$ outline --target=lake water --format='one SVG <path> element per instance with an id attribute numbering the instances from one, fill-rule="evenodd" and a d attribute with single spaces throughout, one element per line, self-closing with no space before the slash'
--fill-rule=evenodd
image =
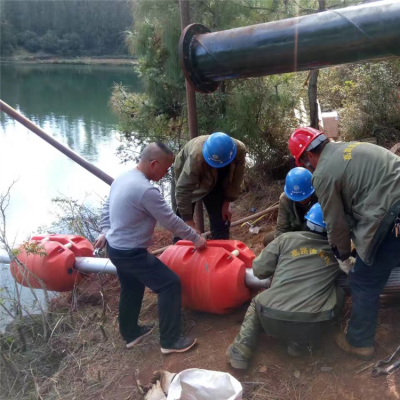
<path id="1" fill-rule="evenodd" d="M 115 151 L 119 147 L 117 121 L 108 106 L 113 84 L 121 82 L 134 91 L 141 91 L 141 85 L 132 67 L 48 65 L 22 65 L 0 64 L 0 98 L 39 126 L 52 136 L 113 177 L 135 164 L 121 165 Z M 0 113 L 0 192 L 2 195 L 12 182 L 16 181 L 11 191 L 11 200 L 6 214 L 7 220 L 7 236 L 10 243 L 20 243 L 31 235 L 40 225 L 49 225 L 55 218 L 52 198 L 63 195 L 94 204 L 98 202 L 108 194 L 109 186 L 72 161 L 24 127 L 3 113 Z M 8 266 L 1 265 L 1 287 L 12 286 Z M 5 318 L 4 313 L 0 317 Z"/>

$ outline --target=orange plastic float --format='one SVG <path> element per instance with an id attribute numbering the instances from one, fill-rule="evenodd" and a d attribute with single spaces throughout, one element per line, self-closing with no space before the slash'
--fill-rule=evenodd
<path id="1" fill-rule="evenodd" d="M 239 253 L 238 258 L 245 263 L 246 268 L 252 268 L 252 263 L 256 256 L 251 249 L 247 247 L 244 243 L 238 240 L 211 240 L 206 242 L 208 247 L 217 247 L 226 249 L 230 253 L 236 249 Z M 184 240 L 182 240 L 176 243 L 177 246 L 193 246 L 192 242 Z"/>
<path id="2" fill-rule="evenodd" d="M 48 240 L 57 242 L 64 245 L 71 244 L 70 249 L 76 257 L 92 257 L 94 249 L 91 243 L 86 239 L 82 237 L 76 235 L 58 234 L 49 234 L 47 235 L 36 235 L 31 238 L 31 240 L 40 241 L 44 240 L 44 239 L 48 238 Z"/>
<path id="3" fill-rule="evenodd" d="M 61 292 L 73 290 L 74 285 L 82 280 L 83 275 L 77 271 L 73 269 L 76 256 L 93 256 L 93 247 L 87 239 L 74 235 L 45 235 L 43 236 L 34 236 L 31 241 L 39 242 L 46 253 L 45 257 L 38 254 L 27 253 L 23 246 L 19 248 L 18 260 L 25 266 L 20 265 L 14 260 L 10 266 L 11 272 L 13 276 L 21 285 L 41 289 L 42 285 L 38 280 L 42 281 L 47 290 Z M 45 240 L 48 236 L 50 240 Z"/>
<path id="4" fill-rule="evenodd" d="M 245 285 L 245 276 L 246 266 L 243 260 L 244 258 L 248 264 L 250 259 L 255 259 L 255 254 L 240 241 L 207 241 L 208 248 L 201 251 L 195 250 L 192 243 L 187 241 L 181 241 L 165 250 L 159 259 L 164 263 L 180 277 L 182 286 L 182 306 L 195 310 L 219 314 L 226 314 L 251 299 L 251 292 Z M 232 255 L 230 250 L 239 250 L 238 257 Z"/>

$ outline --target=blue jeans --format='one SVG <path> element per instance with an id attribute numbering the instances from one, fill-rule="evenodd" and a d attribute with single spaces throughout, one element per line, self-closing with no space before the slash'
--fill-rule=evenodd
<path id="1" fill-rule="evenodd" d="M 352 299 L 352 311 L 347 334 L 347 341 L 354 347 L 372 347 L 374 344 L 374 340 L 379 307 L 380 296 L 387 282 L 393 268 L 400 267 L 400 237 L 396 238 L 395 234 L 389 231 L 384 240 L 378 249 L 374 262 L 371 266 L 366 265 L 357 255 L 356 263 L 350 273 L 350 284 Z"/>

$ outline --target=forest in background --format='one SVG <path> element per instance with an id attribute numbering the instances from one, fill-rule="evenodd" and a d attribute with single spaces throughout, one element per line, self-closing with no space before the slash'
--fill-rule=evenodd
<path id="1" fill-rule="evenodd" d="M 39 53 L 63 56 L 78 56 L 127 55 L 127 50 L 125 44 L 125 32 L 132 24 L 132 15 L 129 2 L 124 0 L 108 0 L 104 1 L 82 0 L 3 0 L 0 5 L 1 23 L 1 40 L 0 47 L 2 56 L 9 56 L 14 54 L 19 50 L 24 50 L 30 53 Z"/>
<path id="2" fill-rule="evenodd" d="M 198 127 L 200 135 L 223 131 L 245 142 L 251 161 L 246 178 L 246 187 L 256 189 L 271 180 L 283 179 L 289 167 L 287 141 L 291 133 L 298 125 L 294 112 L 302 99 L 309 114 L 311 127 L 315 124 L 316 101 L 317 97 L 323 112 L 336 110 L 339 115 L 340 136 L 345 140 L 374 138 L 379 145 L 387 146 L 400 140 L 400 64 L 398 58 L 386 61 L 352 64 L 316 70 L 311 73 L 303 72 L 224 81 L 216 92 L 209 94 L 197 94 Z M 181 32 L 179 6 L 176 0 L 151 1 L 145 0 L 133 0 L 132 5 L 132 15 L 135 22 L 131 30 L 126 33 L 130 53 L 138 58 L 136 69 L 143 83 L 144 92 L 134 93 L 120 85 L 115 86 L 111 100 L 111 105 L 119 120 L 119 128 L 123 133 L 120 155 L 121 160 L 133 159 L 138 146 L 153 140 L 161 140 L 169 144 L 176 153 L 189 140 L 185 85 L 184 77 L 180 67 L 177 49 Z M 226 0 L 192 0 L 190 4 L 191 20 L 205 25 L 213 31 L 223 30 L 278 20 L 357 5 L 364 2 L 359 0 Z"/>

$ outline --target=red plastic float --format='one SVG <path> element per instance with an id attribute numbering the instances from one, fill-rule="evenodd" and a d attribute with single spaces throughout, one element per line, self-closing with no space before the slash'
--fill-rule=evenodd
<path id="1" fill-rule="evenodd" d="M 21 285 L 41 289 L 42 285 L 38 280 L 42 281 L 47 290 L 61 292 L 73 290 L 74 285 L 82 280 L 83 275 L 77 271 L 73 269 L 76 256 L 82 257 L 93 256 L 93 247 L 87 239 L 74 235 L 39 235 L 32 237 L 31 241 L 39 242 L 46 253 L 45 257 L 38 254 L 28 254 L 22 245 L 19 249 L 18 259 L 24 266 L 19 265 L 16 261 L 12 262 L 10 267 L 12 275 Z M 48 241 L 43 239 L 49 238 Z"/>
<path id="2" fill-rule="evenodd" d="M 238 258 L 245 263 L 246 268 L 252 268 L 252 263 L 256 256 L 251 249 L 247 247 L 244 243 L 238 240 L 211 240 L 207 242 L 207 247 L 217 247 L 226 249 L 230 253 L 236 249 L 239 253 Z M 176 243 L 177 246 L 193 246 L 191 241 L 182 240 Z"/>
<path id="3" fill-rule="evenodd" d="M 250 260 L 256 257 L 249 248 L 239 241 L 207 241 L 208 248 L 201 251 L 195 250 L 192 243 L 187 241 L 179 241 L 176 246 L 171 246 L 160 256 L 160 260 L 164 263 L 180 277 L 182 286 L 182 306 L 195 310 L 219 314 L 226 314 L 251 299 L 251 292 L 245 285 L 245 276 L 246 266 L 242 259 Z M 239 250 L 239 257 L 234 256 L 228 250 Z"/>
<path id="4" fill-rule="evenodd" d="M 76 235 L 58 234 L 50 234 L 46 235 L 35 235 L 30 239 L 33 240 L 40 241 L 47 238 L 51 241 L 54 241 L 59 243 L 65 245 L 69 243 L 71 244 L 70 250 L 73 252 L 76 257 L 92 257 L 94 249 L 91 243 L 86 239 L 82 237 Z"/>

